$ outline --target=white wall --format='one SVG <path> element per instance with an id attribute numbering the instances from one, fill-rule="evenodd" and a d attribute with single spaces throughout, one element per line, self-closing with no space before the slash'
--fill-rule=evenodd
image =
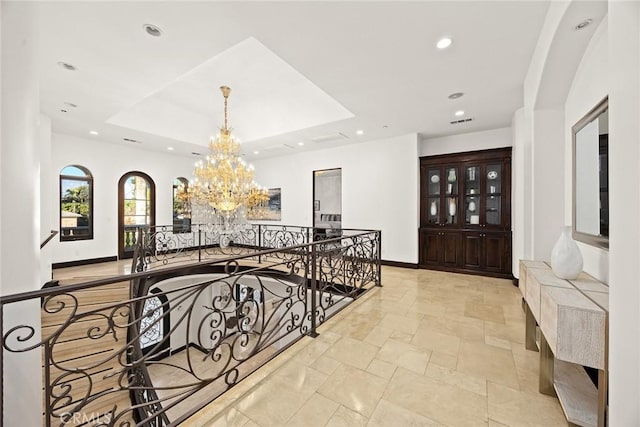
<path id="1" fill-rule="evenodd" d="M 519 260 L 530 258 L 526 254 L 525 244 L 526 240 L 525 203 L 525 160 L 527 157 L 526 152 L 525 141 L 523 140 L 524 110 L 521 108 L 514 113 L 511 130 L 513 143 L 512 156 L 512 254 L 512 273 L 514 277 L 519 278 Z"/>
<path id="2" fill-rule="evenodd" d="M 572 195 L 572 149 L 571 128 L 577 122 L 603 99 L 608 95 L 610 87 L 609 72 L 608 31 L 608 21 L 604 20 L 599 26 L 586 50 L 574 77 L 565 105 L 565 157 L 564 168 L 568 172 L 565 177 L 565 198 L 564 223 L 570 225 L 572 221 L 573 200 Z M 605 250 L 578 242 L 581 251 L 584 259 L 584 270 L 595 277 L 607 283 L 609 282 L 609 252 Z"/>
<path id="3" fill-rule="evenodd" d="M 410 263 L 418 263 L 418 231 L 419 222 L 418 185 L 419 179 L 418 156 L 418 138 L 415 133 L 404 136 L 369 142 L 365 145 L 355 144 L 318 151 L 305 152 L 293 155 L 262 160 L 254 162 L 257 182 L 266 187 L 282 187 L 282 224 L 312 226 L 312 182 L 314 170 L 342 168 L 342 227 L 348 228 L 382 229 L 382 259 Z"/>
<path id="4" fill-rule="evenodd" d="M 35 290 L 40 286 L 40 252 L 39 245 L 40 231 L 39 118 L 39 98 L 37 56 L 37 41 L 38 33 L 33 5 L 25 2 L 1 2 L 1 52 L 2 58 L 1 81 L 2 88 L 1 105 L 2 123 L 0 153 L 1 199 L 0 226 L 2 232 L 1 249 L 0 292 L 4 295 Z M 8 426 L 37 425 L 42 424 L 41 361 L 40 349 L 23 353 L 12 353 L 2 349 L 4 359 L 2 368 L 4 400 L 3 424 Z M 40 314 L 39 299 L 4 306 L 3 319 L 3 332 L 19 325 L 27 325 L 32 328 L 33 336 L 21 343 L 15 341 L 16 334 L 4 343 L 15 348 L 25 348 L 38 343 L 40 339 Z M 19 334 L 23 337 L 29 337 L 29 330 L 25 328 Z"/>
<path id="5" fill-rule="evenodd" d="M 606 44 L 606 23 L 600 24 L 591 37 L 588 32 L 579 33 L 571 29 L 571 23 L 582 17 L 601 11 L 602 7 L 595 2 L 551 2 L 524 84 L 524 119 L 516 139 L 523 149 L 525 156 L 514 160 L 514 169 L 520 175 L 513 179 L 523 181 L 524 204 L 517 209 L 524 209 L 523 214 L 516 210 L 513 216 L 522 216 L 524 220 L 524 258 L 549 259 L 551 250 L 564 225 L 571 225 L 572 199 L 572 156 L 570 128 L 581 117 L 601 100 L 607 92 L 606 87 L 608 80 Z M 607 256 L 605 251 L 581 244 L 586 271 L 606 282 L 608 278 Z M 566 79 L 567 70 L 575 70 L 574 75 Z M 563 69 L 563 75 L 553 72 Z"/>
<path id="6" fill-rule="evenodd" d="M 51 119 L 43 115 L 40 115 L 39 126 L 39 148 L 40 172 L 39 176 L 40 194 L 40 242 L 44 241 L 50 234 L 51 230 L 59 230 L 58 225 L 52 222 L 52 214 L 54 210 L 54 204 L 58 188 L 50 178 L 52 174 L 51 167 Z M 45 247 L 40 250 L 40 284 L 44 284 L 52 279 L 52 265 L 53 248 L 51 240 Z"/>
<path id="7" fill-rule="evenodd" d="M 609 147 L 610 209 L 610 249 L 608 258 L 605 251 L 581 245 L 587 271 L 608 282 L 610 286 L 609 361 L 609 425 L 620 426 L 640 425 L 640 288 L 637 281 L 640 276 L 640 228 L 638 217 L 640 206 L 640 188 L 636 185 L 640 180 L 640 125 L 640 2 L 609 1 L 605 24 L 600 25 L 589 42 L 582 50 L 583 54 L 568 85 L 566 98 L 562 101 L 564 124 L 561 130 L 564 177 L 562 209 L 558 206 L 548 205 L 548 215 L 559 216 L 566 225 L 571 223 L 571 162 L 570 127 L 609 93 Z M 582 9 L 596 6 L 591 2 L 552 2 L 525 83 L 524 122 L 518 142 L 531 139 L 533 148 L 544 133 L 557 140 L 556 131 L 551 135 L 535 122 L 538 112 L 536 100 L 542 87 L 558 89 L 558 81 L 553 81 L 554 73 L 543 73 L 548 61 L 561 61 L 568 68 L 573 66 L 568 58 L 576 53 L 569 51 L 567 57 L 556 51 L 554 55 L 549 54 L 550 47 L 564 27 L 578 15 L 587 16 Z M 525 253 L 541 230 L 545 222 L 535 220 L 531 240 L 525 242 Z M 537 184 L 539 176 L 546 173 L 545 168 L 531 167 L 531 181 Z M 525 219 L 529 209 L 534 213 L 538 208 L 535 198 L 525 200 Z M 537 161 L 554 161 L 554 155 L 550 150 L 547 155 L 538 155 Z M 528 160 L 524 159 L 523 178 L 526 182 Z M 530 193 L 525 183 L 525 196 Z M 549 110 L 550 105 L 545 105 L 543 110 Z M 548 92 L 544 98 L 550 100 Z M 570 13 L 570 20 L 564 14 Z"/>
<path id="8" fill-rule="evenodd" d="M 532 239 L 533 258 L 537 260 L 549 261 L 552 249 L 558 238 L 564 225 L 564 183 L 565 173 L 570 173 L 564 169 L 564 143 L 563 132 L 565 123 L 563 110 L 560 106 L 556 108 L 541 109 L 533 111 L 533 137 L 531 146 L 532 158 L 532 187 L 530 193 L 533 197 L 532 204 L 532 226 L 533 230 Z"/>
<path id="9" fill-rule="evenodd" d="M 420 143 L 419 148 L 419 156 L 426 156 L 471 151 L 475 151 L 496 148 L 508 147 L 513 145 L 513 137 L 511 127 L 502 128 L 443 137 L 423 139 Z"/>
<path id="10" fill-rule="evenodd" d="M 610 426 L 640 426 L 640 334 L 640 227 L 639 223 L 640 199 L 640 143 L 640 3 L 612 1 L 609 5 L 608 25 L 609 73 L 609 117 L 610 143 L 609 147 L 610 207 L 610 313 L 609 334 Z"/>
<path id="11" fill-rule="evenodd" d="M 114 256 L 118 253 L 117 243 L 118 209 L 118 181 L 126 172 L 139 171 L 147 174 L 154 180 L 156 191 L 156 225 L 172 224 L 172 198 L 173 180 L 180 176 L 191 179 L 193 170 L 195 159 L 100 142 L 92 140 L 54 133 L 52 137 L 52 179 L 56 184 L 52 222 L 59 229 L 58 183 L 60 171 L 67 165 L 76 164 L 87 168 L 93 174 L 94 194 L 94 238 L 90 240 L 60 242 L 59 237 L 53 240 L 53 262 L 55 263 Z"/>

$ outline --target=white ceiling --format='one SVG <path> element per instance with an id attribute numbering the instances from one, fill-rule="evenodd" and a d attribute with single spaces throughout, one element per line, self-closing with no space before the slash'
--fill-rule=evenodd
<path id="1" fill-rule="evenodd" d="M 514 111 L 522 105 L 522 85 L 548 6 L 548 1 L 334 2 L 45 2 L 39 3 L 41 102 L 43 112 L 52 118 L 54 131 L 117 144 L 132 144 L 122 138 L 140 141 L 140 148 L 166 151 L 170 145 L 179 156 L 204 151 L 210 134 L 223 123 L 222 98 L 218 86 L 230 85 L 229 122 L 243 142 L 243 150 L 248 160 L 417 132 L 427 138 L 509 126 Z M 143 24 L 153 24 L 163 29 L 163 37 L 151 37 L 143 31 Z M 435 43 L 444 34 L 453 38 L 453 45 L 445 50 L 436 50 Z M 461 109 L 474 121 L 452 125 L 455 111 Z M 60 60 L 75 65 L 77 71 L 67 71 L 57 65 Z M 446 97 L 455 91 L 466 95 L 454 101 Z M 100 132 L 98 136 L 89 135 L 90 129 Z"/>

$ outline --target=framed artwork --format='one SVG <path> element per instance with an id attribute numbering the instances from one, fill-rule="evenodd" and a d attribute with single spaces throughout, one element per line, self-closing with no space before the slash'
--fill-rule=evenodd
<path id="1" fill-rule="evenodd" d="M 281 221 L 281 188 L 272 188 L 268 190 L 269 194 L 269 200 L 267 203 L 266 209 L 261 210 L 258 212 L 249 213 L 246 219 L 253 220 L 264 220 Z"/>
<path id="2" fill-rule="evenodd" d="M 314 211 L 319 211 L 320 209 L 320 200 L 314 200 Z"/>

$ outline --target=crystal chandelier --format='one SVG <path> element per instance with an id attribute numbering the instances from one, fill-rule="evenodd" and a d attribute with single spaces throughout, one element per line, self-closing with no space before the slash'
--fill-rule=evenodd
<path id="1" fill-rule="evenodd" d="M 268 190 L 259 188 L 253 180 L 254 174 L 253 167 L 245 163 L 240 157 L 240 145 L 233 137 L 227 121 L 227 107 L 228 99 L 231 89 L 222 85 L 221 89 L 224 99 L 224 126 L 220 129 L 220 133 L 210 140 L 210 153 L 205 160 L 197 162 L 193 173 L 194 178 L 184 190 L 184 194 L 189 200 L 193 222 L 207 225 L 210 230 L 219 234 L 226 235 L 240 231 L 248 227 L 247 218 L 247 213 L 262 209 L 269 200 Z"/>

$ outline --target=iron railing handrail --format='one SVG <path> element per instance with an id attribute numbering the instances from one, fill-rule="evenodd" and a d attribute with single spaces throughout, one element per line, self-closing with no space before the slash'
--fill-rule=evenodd
<path id="1" fill-rule="evenodd" d="M 195 231 L 197 237 L 181 241 L 179 250 L 189 256 L 182 258 L 158 257 L 168 246 L 156 245 L 173 226 L 142 226 L 138 232 L 131 273 L 63 286 L 0 296 L 0 314 L 8 304 L 41 298 L 48 314 L 65 317 L 54 321 L 61 323 L 35 343 L 28 343 L 41 323 L 16 325 L 1 332 L 3 350 L 0 354 L 1 366 L 5 349 L 14 353 L 43 350 L 44 424 L 50 426 L 57 417 L 65 424 L 67 415 L 94 415 L 87 408 L 102 396 L 118 397 L 120 392 L 129 390 L 128 406 L 109 409 L 110 405 L 92 407 L 104 422 L 132 417 L 137 425 L 177 425 L 216 398 L 222 392 L 211 392 L 203 399 L 191 400 L 189 406 L 168 417 L 178 402 L 158 391 L 167 389 L 184 399 L 191 399 L 214 383 L 228 389 L 305 335 L 317 336 L 316 327 L 329 319 L 373 285 L 381 287 L 381 230 L 346 229 L 339 236 L 314 240 L 313 227 L 272 225 L 256 225 L 246 233 L 238 232 L 225 244 L 215 232 Z M 106 342 L 119 341 L 115 347 L 87 365 L 68 364 L 57 351 L 80 339 L 99 340 L 108 336 Z M 151 368 L 157 355 L 173 354 L 173 350 L 188 362 L 188 370 L 178 362 L 162 361 L 162 365 L 181 370 L 191 381 L 186 383 L 177 382 L 160 387 L 154 387 Z M 129 283 L 124 295 L 96 306 L 79 303 L 80 295 L 76 291 L 95 289 L 118 282 Z M 92 368 L 113 365 L 114 373 L 119 374 L 118 387 L 93 395 Z M 202 375 L 197 367 L 191 363 L 196 354 L 188 351 L 192 344 L 214 364 L 211 374 Z M 159 284 L 170 278 L 203 274 L 211 276 L 174 287 L 161 288 Z M 81 380 L 69 375 L 83 374 L 89 380 L 88 391 L 77 392 L 82 386 Z M 80 334 L 72 328 L 80 318 L 88 322 L 78 325 L 88 329 Z M 155 295 L 164 296 L 164 302 L 145 308 Z M 165 325 L 159 341 L 151 341 L 161 323 Z M 263 352 L 277 343 L 283 343 L 275 353 Z M 96 379 L 103 382 L 111 376 L 97 373 Z M 81 354 L 92 355 L 91 350 L 82 347 Z M 0 388 L 1 405 L 5 405 L 5 395 Z M 60 311 L 67 306 L 72 309 L 68 315 Z M 249 358 L 260 364 L 244 364 Z M 52 373 L 50 366 L 56 366 L 59 372 Z M 186 325 L 186 332 L 180 332 L 180 325 Z M 182 262 L 168 266 L 172 259 Z M 197 325 L 195 336 L 190 325 Z M 200 259 L 200 255 L 217 257 Z M 174 313 L 176 324 L 170 323 Z M 77 354 L 68 360 L 78 360 Z M 185 346 L 177 347 L 184 340 Z"/>
<path id="2" fill-rule="evenodd" d="M 40 246 L 40 250 L 59 233 L 57 230 L 52 230 L 51 229 L 50 234 L 45 240 L 41 242 Z"/>
<path id="3" fill-rule="evenodd" d="M 290 228 L 312 229 L 321 228 L 316 226 L 307 226 L 284 224 L 267 224 L 257 223 L 252 225 L 256 227 L 259 226 L 271 227 Z M 373 232 L 380 231 L 375 229 L 357 228 L 343 228 L 341 227 L 334 230 L 351 231 Z M 172 224 L 167 224 L 163 225 L 146 225 L 138 226 L 132 225 L 128 227 L 154 228 L 158 228 L 165 227 L 170 228 L 175 226 Z M 210 224 L 200 223 L 191 223 L 191 227 L 207 226 Z"/>
<path id="4" fill-rule="evenodd" d="M 143 278 L 160 274 L 175 273 L 183 270 L 187 270 L 191 267 L 224 263 L 231 261 L 249 258 L 259 255 L 263 256 L 279 252 L 286 248 L 273 248 L 271 249 L 258 250 L 249 254 L 237 255 L 233 255 L 213 260 L 209 259 L 202 261 L 196 261 L 169 267 L 161 266 L 151 271 L 146 271 L 121 275 L 58 287 L 47 288 L 13 294 L 0 296 L 0 305 L 4 305 L 17 302 L 75 291 L 89 289 L 103 285 Z M 334 238 L 329 238 L 319 241 L 315 241 L 286 247 L 287 250 L 293 250 L 302 248 L 312 245 L 323 245 L 329 243 L 341 241 L 344 237 L 339 236 Z M 348 236 L 349 237 L 356 237 L 371 234 L 372 230 L 361 233 Z"/>

